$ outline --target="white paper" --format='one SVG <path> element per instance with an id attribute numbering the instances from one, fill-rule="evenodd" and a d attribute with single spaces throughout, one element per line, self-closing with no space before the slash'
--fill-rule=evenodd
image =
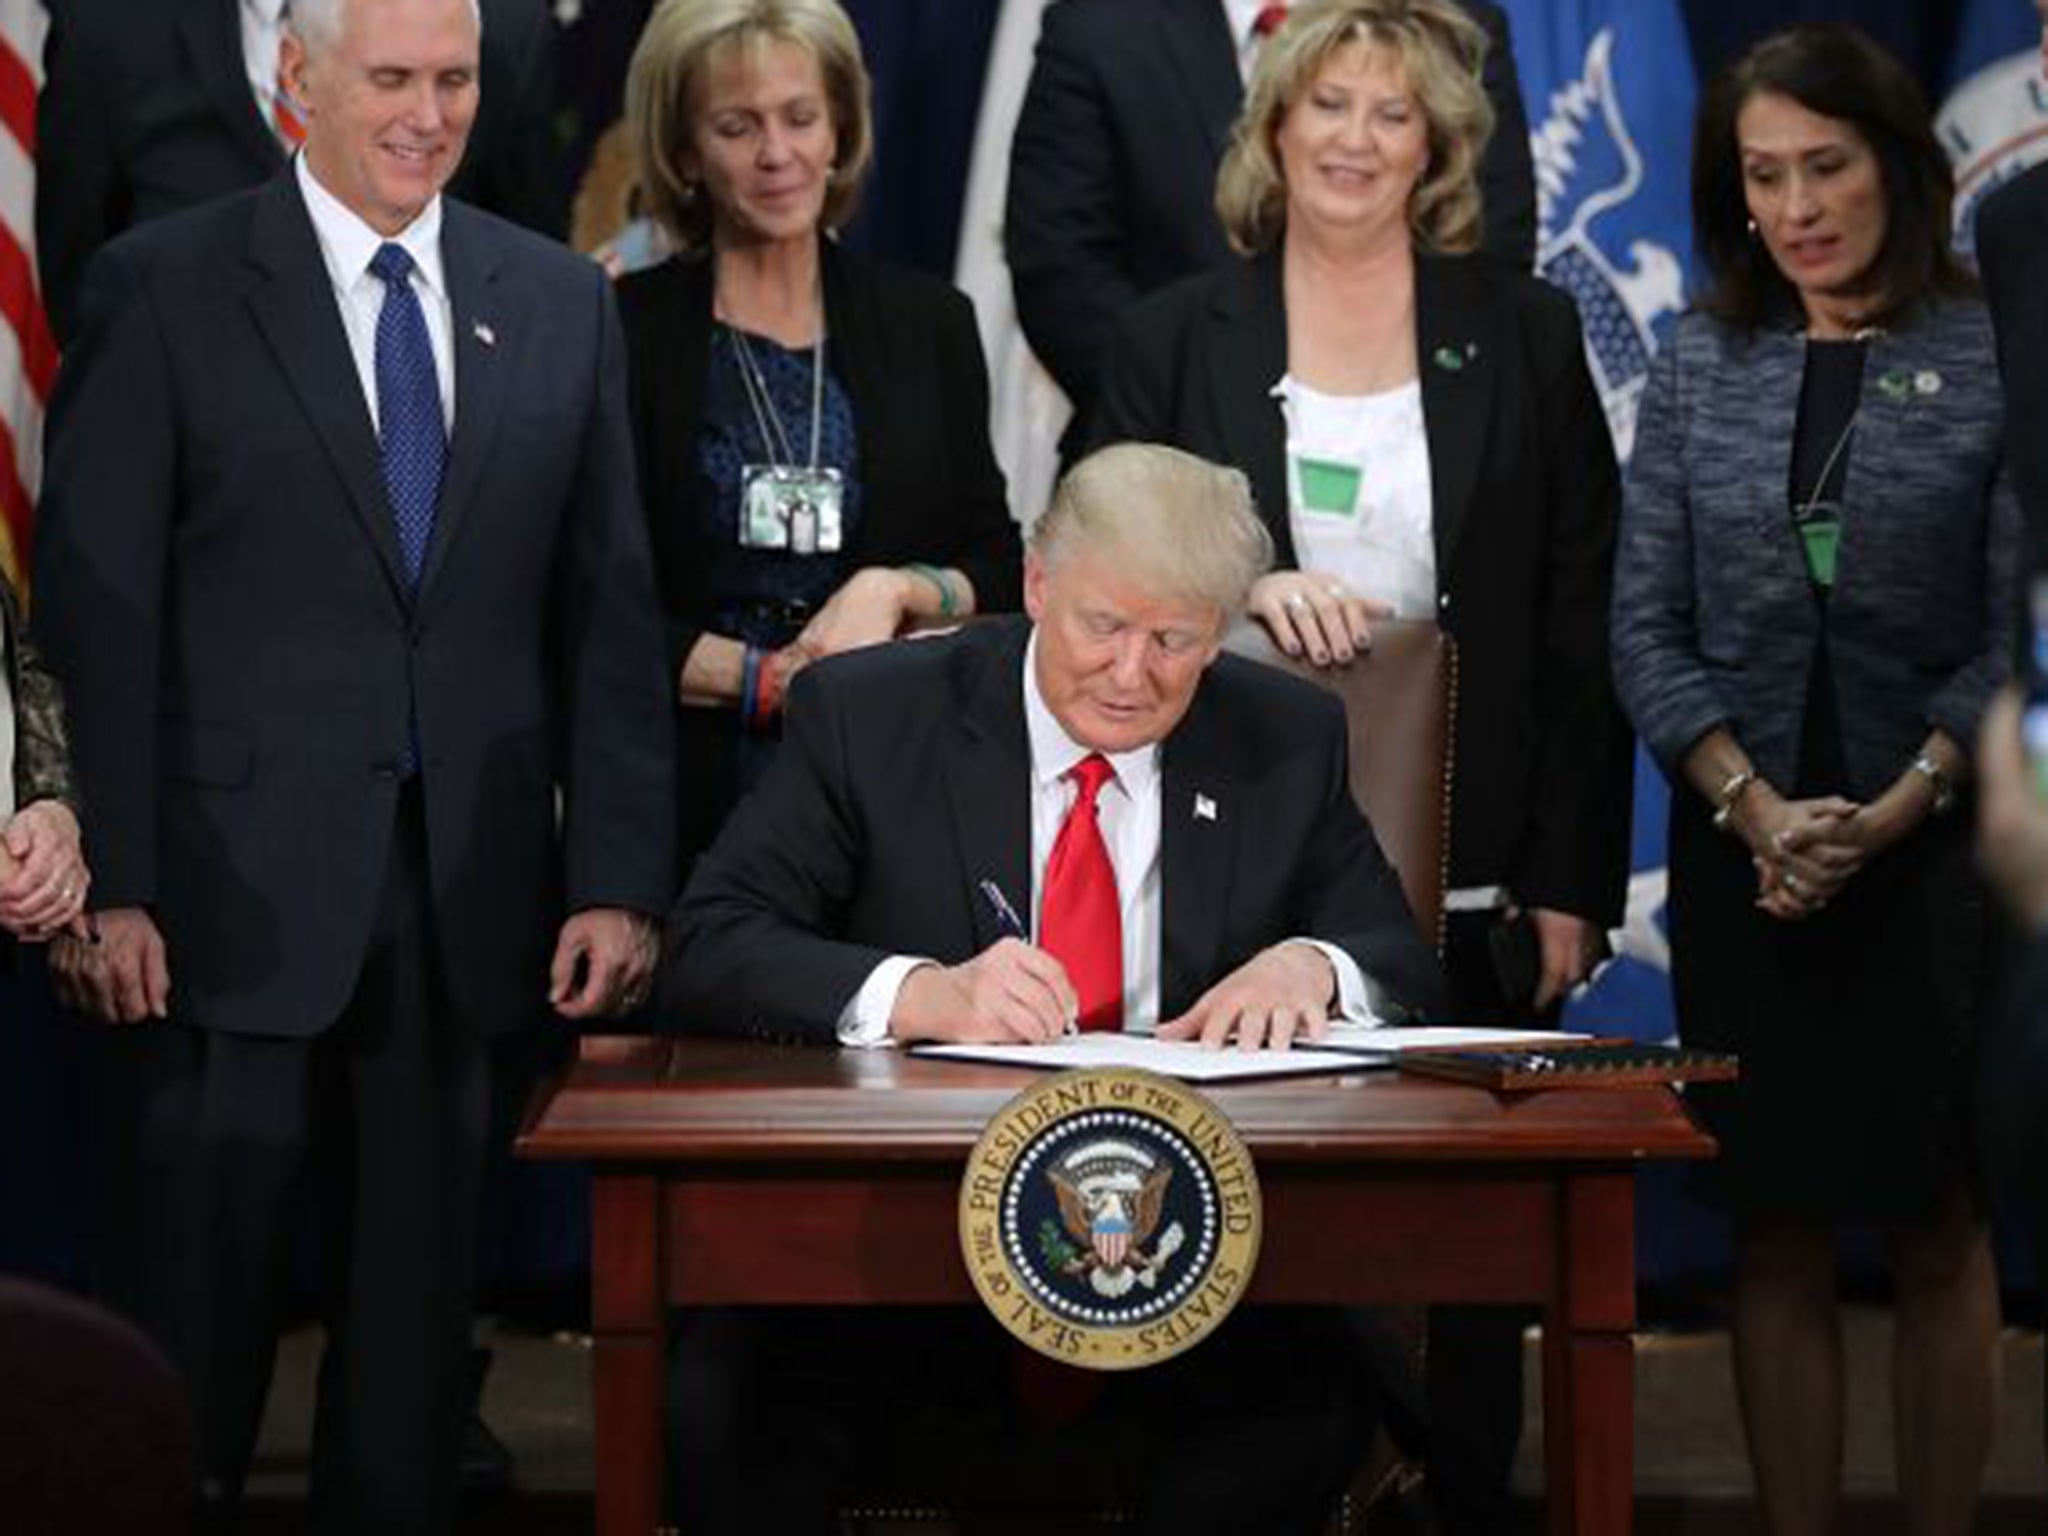
<path id="1" fill-rule="evenodd" d="M 916 1045 L 914 1055 L 1045 1069 L 1135 1067 L 1188 1081 L 1215 1082 L 1286 1075 L 1354 1072 L 1383 1064 L 1356 1052 L 1301 1048 L 1249 1051 L 1232 1046 L 1212 1051 L 1192 1042 L 1159 1040 L 1149 1035 L 1112 1032 L 1084 1033 L 1046 1044 L 988 1045 Z"/>

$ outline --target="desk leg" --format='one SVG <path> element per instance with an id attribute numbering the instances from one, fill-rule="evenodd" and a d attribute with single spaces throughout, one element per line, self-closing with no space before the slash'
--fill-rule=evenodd
<path id="1" fill-rule="evenodd" d="M 1627 1536 L 1632 1526 L 1633 1474 L 1633 1363 L 1631 1331 L 1634 1323 L 1633 1180 L 1625 1174 L 1566 1175 L 1560 1189 L 1562 1227 L 1557 1288 L 1544 1319 L 1544 1442 L 1549 1529 L 1553 1536 Z"/>
<path id="2" fill-rule="evenodd" d="M 650 1536 L 662 1526 L 664 1329 L 657 1234 L 658 1182 L 652 1175 L 599 1169 L 593 1179 L 592 1313 L 594 1342 L 593 1399 L 596 1460 L 596 1531 L 599 1536 Z"/>

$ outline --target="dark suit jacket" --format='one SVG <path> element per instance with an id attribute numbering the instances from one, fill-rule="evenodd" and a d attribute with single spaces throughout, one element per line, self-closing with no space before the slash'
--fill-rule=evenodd
<path id="1" fill-rule="evenodd" d="M 849 556 L 854 565 L 924 562 L 961 569 L 972 579 L 981 611 L 1015 610 L 1021 601 L 1021 549 L 989 438 L 987 375 L 970 302 L 938 279 L 872 262 L 826 241 L 821 250 L 829 361 L 850 398 L 856 421 L 866 512 Z M 701 473 L 699 435 L 713 321 L 711 263 L 679 257 L 621 280 L 617 288 L 626 335 L 635 441 L 673 664 L 678 667 L 701 633 L 710 608 L 699 534 Z"/>
<path id="2" fill-rule="evenodd" d="M 69 339 L 82 274 L 93 252 L 126 227 L 268 180 L 286 162 L 277 140 L 259 112 L 244 66 L 237 0 L 53 0 L 45 56 L 46 83 L 38 105 L 37 255 L 44 300 L 60 341 Z M 566 204 L 552 143 L 554 28 L 543 0 L 482 0 L 481 107 L 454 193 L 520 223 L 557 237 L 566 229 Z"/>
<path id="3" fill-rule="evenodd" d="M 1507 884 L 1521 901 L 1611 922 L 1620 917 L 1627 870 L 1629 744 L 1608 677 L 1606 620 L 1619 492 L 1611 439 L 1586 367 L 1572 301 L 1550 285 L 1473 258 L 1420 258 L 1417 263 L 1418 354 L 1431 469 L 1440 621 L 1457 641 L 1459 683 L 1450 870 L 1452 885 Z M 1286 329 L 1279 252 L 1171 287 L 1134 307 L 1119 325 L 1093 435 L 1096 441 L 1151 440 L 1175 445 L 1245 471 L 1284 568 L 1294 565 L 1286 487 L 1284 419 L 1269 390 L 1286 370 Z"/>
<path id="4" fill-rule="evenodd" d="M 2048 290 L 2035 263 L 2048 253 L 2048 166 L 2035 166 L 1987 199 L 1976 218 L 1976 245 L 1985 296 L 1992 315 L 2007 415 L 2014 428 L 2006 433 L 2007 462 L 2025 522 L 2019 569 L 2028 576 L 2048 570 Z"/>
<path id="5" fill-rule="evenodd" d="M 150 905 L 169 944 L 176 1011 L 187 1023 L 245 1033 L 307 1036 L 333 1021 L 354 987 L 390 852 L 409 710 L 416 717 L 436 935 L 454 1008 L 481 1029 L 530 1023 L 543 1009 L 547 960 L 565 905 L 664 910 L 671 898 L 672 721 L 626 421 L 621 343 L 609 285 L 591 262 L 493 217 L 446 200 L 441 244 L 455 321 L 455 421 L 442 500 L 416 601 L 409 601 L 371 419 L 314 231 L 292 175 L 262 188 L 132 230 L 95 259 L 53 401 L 36 568 L 45 643 L 68 694 L 98 906 Z"/>
<path id="6" fill-rule="evenodd" d="M 1214 208 L 1214 177 L 1244 100 L 1236 50 L 1219 0 L 1058 0 L 1045 13 L 1034 67 L 1013 139 L 1004 238 L 1020 323 L 1033 348 L 1084 419 L 1094 399 L 1116 316 L 1131 300 L 1178 279 L 1232 259 Z M 1533 267 L 1537 229 L 1535 188 L 1527 125 L 1504 12 L 1486 0 L 1466 0 L 1491 39 L 1484 81 L 1498 120 L 1481 172 L 1487 251 L 1523 270 Z"/>
<path id="7" fill-rule="evenodd" d="M 801 672 L 792 690 L 784 751 L 755 795 L 741 805 L 698 868 L 679 906 L 663 990 L 665 1009 L 694 1027 L 833 1042 L 836 1018 L 877 963 L 898 952 L 959 964 L 1005 936 L 976 884 L 986 877 L 1013 894 L 1030 891 L 1030 770 L 1021 673 L 1030 624 L 1016 618 L 975 625 L 944 639 L 909 641 L 834 658 Z M 1348 790 L 1344 720 L 1334 697 L 1262 665 L 1222 655 L 1205 676 L 1186 717 L 1162 746 L 1162 1018 L 1184 1012 L 1208 986 L 1267 946 L 1296 935 L 1340 944 L 1395 1002 L 1427 1010 L 1439 1005 L 1441 982 L 1392 872 Z M 1197 793 L 1215 802 L 1213 819 L 1192 814 Z"/>

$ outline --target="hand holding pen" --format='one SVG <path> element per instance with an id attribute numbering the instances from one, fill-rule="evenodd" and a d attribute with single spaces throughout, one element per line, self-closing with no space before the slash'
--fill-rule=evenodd
<path id="1" fill-rule="evenodd" d="M 1029 943 L 1022 921 L 994 881 L 982 881 L 979 888 L 1005 937 L 966 962 L 952 967 L 922 966 L 910 972 L 899 991 L 890 1026 L 892 1036 L 900 1041 L 935 1040 L 965 1043 L 1044 1043 L 1073 1032 L 1079 1000 L 1058 959 Z"/>

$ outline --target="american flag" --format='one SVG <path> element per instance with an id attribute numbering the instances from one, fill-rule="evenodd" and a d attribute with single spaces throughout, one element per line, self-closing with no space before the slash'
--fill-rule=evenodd
<path id="1" fill-rule="evenodd" d="M 36 275 L 33 215 L 34 211 L 36 111 L 47 19 L 42 0 L 0 0 L 0 320 L 0 482 L 0 562 L 19 585 L 25 574 L 32 513 L 40 477 L 43 412 L 56 371 L 57 351 L 44 313 Z"/>

